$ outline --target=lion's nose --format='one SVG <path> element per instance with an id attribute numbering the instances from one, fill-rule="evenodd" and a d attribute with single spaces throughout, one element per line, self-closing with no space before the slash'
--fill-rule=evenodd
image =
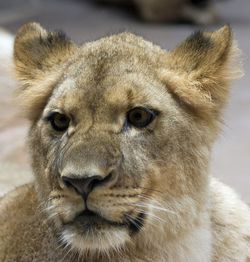
<path id="1" fill-rule="evenodd" d="M 63 176 L 62 179 L 64 183 L 67 187 L 71 187 L 73 188 L 86 199 L 88 195 L 94 188 L 103 184 L 107 182 L 111 179 L 112 175 L 111 173 L 104 177 L 100 175 L 90 175 L 82 176 L 78 178 L 77 176 Z"/>

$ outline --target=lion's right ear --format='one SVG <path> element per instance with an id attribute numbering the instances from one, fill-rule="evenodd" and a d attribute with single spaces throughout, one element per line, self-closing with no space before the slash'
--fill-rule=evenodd
<path id="1" fill-rule="evenodd" d="M 15 67 L 18 78 L 23 84 L 27 85 L 32 84 L 33 81 L 41 78 L 46 73 L 56 66 L 63 62 L 71 55 L 75 48 L 75 45 L 66 37 L 64 33 L 60 32 L 48 32 L 37 23 L 28 23 L 21 27 L 17 34 L 15 39 L 14 50 L 14 59 Z"/>
<path id="2" fill-rule="evenodd" d="M 14 46 L 14 61 L 16 76 L 21 85 L 19 92 L 19 100 L 27 117 L 32 120 L 38 116 L 38 114 L 45 105 L 48 98 L 53 91 L 56 75 L 59 75 L 62 70 L 62 65 L 75 53 L 76 45 L 71 41 L 61 32 L 48 32 L 37 23 L 28 23 L 21 27 L 16 36 Z"/>

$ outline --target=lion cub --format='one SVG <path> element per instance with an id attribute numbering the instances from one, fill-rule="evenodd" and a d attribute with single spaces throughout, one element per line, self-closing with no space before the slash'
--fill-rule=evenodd
<path id="1" fill-rule="evenodd" d="M 213 33 L 199 32 L 192 35 L 170 53 L 128 32 L 78 46 L 58 32 L 48 32 L 35 22 L 22 26 L 17 34 L 14 49 L 14 59 L 17 77 L 21 85 L 19 94 L 24 113 L 31 122 L 28 138 L 35 179 L 34 183 L 28 184 L 18 188 L 0 200 L 0 261 L 50 261 L 127 262 L 152 261 L 156 262 L 173 261 L 250 261 L 250 210 L 236 195 L 232 190 L 208 175 L 208 170 L 211 148 L 219 132 L 222 110 L 227 101 L 230 81 L 237 76 L 238 66 L 231 66 L 237 49 L 234 44 L 231 29 L 227 26 Z"/>

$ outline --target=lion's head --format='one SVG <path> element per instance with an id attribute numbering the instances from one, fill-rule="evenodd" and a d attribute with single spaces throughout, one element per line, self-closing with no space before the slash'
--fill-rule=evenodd
<path id="1" fill-rule="evenodd" d="M 229 63 L 235 50 L 232 40 L 232 34 L 229 26 L 213 33 L 197 33 L 193 35 L 171 52 L 167 52 L 139 37 L 126 33 L 105 38 L 78 47 L 60 32 L 48 32 L 35 23 L 22 26 L 16 37 L 14 56 L 17 76 L 21 84 L 19 95 L 26 115 L 32 123 L 29 135 L 29 142 L 37 188 L 42 204 L 48 217 L 52 221 L 63 242 L 80 251 L 108 251 L 143 242 L 156 242 L 165 237 L 177 235 L 199 223 L 203 213 L 207 206 L 208 164 L 211 146 L 216 136 L 221 110 L 228 97 L 228 83 L 234 76 Z"/>

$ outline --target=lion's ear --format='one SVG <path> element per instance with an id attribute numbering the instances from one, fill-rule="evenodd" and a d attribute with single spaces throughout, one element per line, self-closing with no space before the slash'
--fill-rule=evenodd
<path id="1" fill-rule="evenodd" d="M 192 35 L 188 38 L 168 55 L 167 67 L 161 70 L 161 77 L 169 89 L 179 99 L 183 102 L 193 107 L 194 109 L 206 111 L 212 110 L 218 112 L 225 103 L 228 97 L 228 86 L 231 80 L 237 78 L 241 72 L 239 64 L 235 64 L 235 56 L 238 52 L 237 46 L 233 40 L 233 35 L 229 26 L 225 26 L 219 30 L 212 33 L 204 32 L 199 32 Z"/>
<path id="2" fill-rule="evenodd" d="M 53 67 L 58 65 L 67 59 L 70 54 L 72 53 L 75 47 L 73 43 L 61 32 L 48 32 L 44 29 L 37 23 L 28 23 L 21 27 L 17 34 L 15 39 L 14 50 L 14 60 L 16 72 L 19 79 L 26 84 L 32 83 L 35 79 L 40 79 L 43 74 L 48 72 Z"/>
<path id="3" fill-rule="evenodd" d="M 21 105 L 26 116 L 27 117 L 32 120 L 36 119 L 45 105 L 55 86 L 55 82 L 59 76 L 64 64 L 75 52 L 76 48 L 75 44 L 68 39 L 62 32 L 48 32 L 36 23 L 29 23 L 21 27 L 16 36 L 14 46 L 14 61 L 17 78 L 22 86 L 18 91 L 18 97 Z"/>

